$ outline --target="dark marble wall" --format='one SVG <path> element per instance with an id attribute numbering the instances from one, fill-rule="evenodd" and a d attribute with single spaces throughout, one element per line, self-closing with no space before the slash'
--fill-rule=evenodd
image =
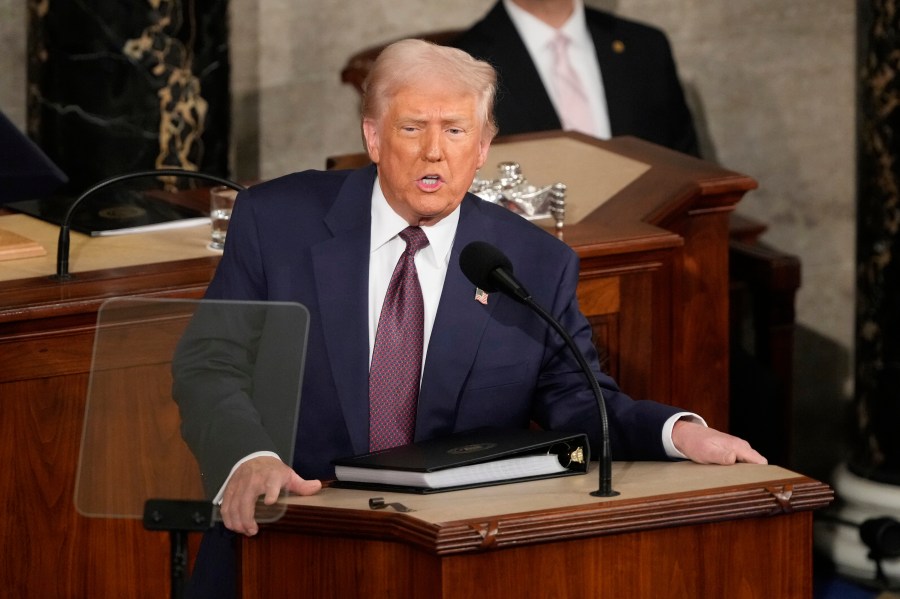
<path id="1" fill-rule="evenodd" d="M 29 0 L 28 132 L 70 178 L 70 191 L 78 192 L 107 177 L 131 171 L 158 168 L 184 168 L 228 177 L 229 83 L 227 0 L 64 0 Z"/>
<path id="2" fill-rule="evenodd" d="M 857 222 L 857 301 L 856 408 L 859 434 L 855 455 L 850 465 L 857 473 L 879 481 L 900 484 L 900 201 L 900 55 L 900 0 L 867 0 L 859 2 L 858 173 Z"/>

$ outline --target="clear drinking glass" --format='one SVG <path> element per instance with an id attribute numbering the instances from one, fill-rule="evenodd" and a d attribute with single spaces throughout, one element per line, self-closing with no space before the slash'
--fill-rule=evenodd
<path id="1" fill-rule="evenodd" d="M 223 250 L 226 238 L 227 230 L 232 211 L 237 194 L 237 191 L 226 186 L 217 186 L 210 190 L 211 241 L 209 247 L 215 250 Z"/>

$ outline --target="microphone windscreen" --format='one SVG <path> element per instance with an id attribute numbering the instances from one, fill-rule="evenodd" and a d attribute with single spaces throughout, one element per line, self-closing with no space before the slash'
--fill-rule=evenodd
<path id="1" fill-rule="evenodd" d="M 510 275 L 513 269 L 510 259 L 497 248 L 487 242 L 475 241 L 464 247 L 459 258 L 460 268 L 467 278 L 479 288 L 489 293 L 502 290 L 499 283 L 493 274 L 496 269 L 505 269 Z"/>

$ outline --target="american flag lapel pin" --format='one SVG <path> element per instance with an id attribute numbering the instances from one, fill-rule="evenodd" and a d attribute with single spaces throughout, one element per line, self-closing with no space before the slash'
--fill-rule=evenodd
<path id="1" fill-rule="evenodd" d="M 488 293 L 477 287 L 476 287 L 474 299 L 483 305 L 487 305 L 488 299 Z"/>

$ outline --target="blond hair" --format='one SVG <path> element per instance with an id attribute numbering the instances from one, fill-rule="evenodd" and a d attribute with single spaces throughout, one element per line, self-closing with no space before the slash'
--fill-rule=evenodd
<path id="1" fill-rule="evenodd" d="M 436 78 L 445 83 L 458 86 L 462 93 L 470 93 L 476 97 L 478 116 L 483 126 L 483 135 L 490 140 L 498 133 L 493 111 L 497 87 L 497 77 L 495 69 L 488 63 L 474 58 L 464 51 L 418 39 L 404 39 L 389 45 L 378 55 L 364 83 L 361 108 L 363 119 L 378 120 L 386 111 L 388 102 L 401 88 L 417 86 L 422 81 Z"/>

